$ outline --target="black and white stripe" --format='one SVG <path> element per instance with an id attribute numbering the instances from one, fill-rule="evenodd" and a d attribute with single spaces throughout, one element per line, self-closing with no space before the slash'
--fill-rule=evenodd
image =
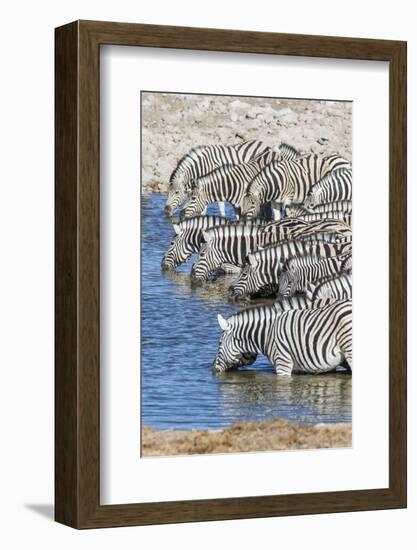
<path id="1" fill-rule="evenodd" d="M 288 310 L 310 307 L 311 305 L 306 298 L 299 296 L 276 302 L 272 305 L 247 308 L 230 316 L 227 320 L 218 314 L 218 321 L 223 333 L 220 339 L 218 351 L 213 365 L 214 371 L 223 372 L 230 369 L 234 369 L 244 365 L 252 364 L 256 360 L 258 353 L 268 357 L 268 351 L 271 345 L 270 338 L 277 316 Z"/>
<path id="2" fill-rule="evenodd" d="M 350 167 L 350 162 L 338 155 L 334 155 L 327 157 L 321 157 L 317 155 L 309 155 L 295 160 L 280 162 L 273 162 L 266 166 L 251 182 L 242 203 L 242 213 L 249 218 L 253 218 L 257 216 L 262 205 L 269 202 L 279 203 L 285 206 L 289 204 L 302 204 L 305 200 L 312 187 L 326 175 L 333 171 L 343 167 Z"/>
<path id="3" fill-rule="evenodd" d="M 344 269 L 350 254 L 342 255 L 321 259 L 319 257 L 310 255 L 292 259 L 287 262 L 285 269 L 281 274 L 279 278 L 279 294 L 284 297 L 291 296 L 298 292 L 304 293 L 309 283 L 314 282 L 323 277 L 331 275 L 339 275 Z"/>
<path id="4" fill-rule="evenodd" d="M 246 256 L 251 252 L 257 250 L 263 226 L 258 224 L 248 223 L 250 224 L 243 224 L 227 225 L 213 228 L 203 232 L 204 243 L 201 245 L 197 261 L 193 266 L 191 272 L 192 281 L 196 283 L 206 281 L 212 273 L 222 268 L 226 265 L 237 271 L 243 266 Z M 266 238 L 262 238 L 262 244 L 269 244 L 273 242 L 274 234 L 269 234 Z"/>
<path id="5" fill-rule="evenodd" d="M 201 177 L 224 165 L 235 165 L 249 161 L 256 156 L 271 149 L 268 145 L 259 140 L 252 140 L 233 145 L 207 145 L 194 148 L 181 158 L 171 175 L 168 190 L 168 194 L 165 211 L 171 215 L 177 208 L 179 208 L 191 191 L 196 180 Z"/>
<path id="6" fill-rule="evenodd" d="M 280 152 L 266 151 L 249 162 L 239 164 L 235 166 L 222 166 L 206 175 L 201 178 L 197 179 L 189 200 L 181 212 L 182 216 L 186 218 L 200 214 L 206 209 L 209 204 L 219 202 L 228 202 L 234 207 L 237 214 L 239 214 L 242 201 L 249 183 L 263 168 L 271 162 L 279 159 L 281 155 Z"/>
<path id="7" fill-rule="evenodd" d="M 285 215 L 288 217 L 298 217 L 316 213 L 342 212 L 346 214 L 352 214 L 352 201 L 336 201 L 334 202 L 325 204 L 321 204 L 314 207 L 309 207 L 307 208 L 305 204 L 301 205 L 290 205 L 285 208 Z"/>
<path id="8" fill-rule="evenodd" d="M 332 298 L 337 300 L 352 299 L 352 274 L 348 273 L 343 273 L 337 276 L 331 276 L 320 279 L 314 283 L 308 283 L 306 290 L 306 298 L 312 301 L 324 298 Z"/>
<path id="9" fill-rule="evenodd" d="M 318 259 L 339 255 L 347 252 L 351 249 L 349 244 L 332 244 L 318 241 L 314 241 L 307 239 L 294 240 L 272 245 L 252 253 L 248 255 L 245 265 L 236 281 L 229 287 L 229 297 L 235 300 L 244 298 L 260 296 L 268 296 L 276 294 L 279 288 L 279 280 L 284 266 L 291 258 L 307 256 L 312 256 Z"/>
<path id="10" fill-rule="evenodd" d="M 335 170 L 325 176 L 317 183 L 312 187 L 304 202 L 307 207 L 313 207 L 322 204 L 333 203 L 337 201 L 352 201 L 352 170 L 349 168 L 343 168 L 341 169 Z"/>
<path id="11" fill-rule="evenodd" d="M 312 304 L 302 298 L 296 297 L 292 302 L 279 302 L 273 305 L 246 309 L 226 319 L 218 315 L 218 320 L 223 332 L 220 339 L 218 351 L 213 366 L 218 373 L 252 363 L 256 360 L 258 354 L 266 355 L 277 374 L 289 375 L 296 371 L 315 373 L 332 371 L 345 360 L 351 369 L 352 364 L 351 301 L 323 300 Z"/>
<path id="12" fill-rule="evenodd" d="M 295 372 L 305 372 L 313 374 L 324 373 L 334 370 L 345 361 L 352 370 L 352 300 L 344 300 L 331 303 L 323 307 L 304 309 L 295 309 L 284 313 L 278 316 L 271 335 L 272 347 L 269 358 L 277 374 L 289 375 Z"/>
<path id="13" fill-rule="evenodd" d="M 323 220 L 336 220 L 341 221 L 350 226 L 351 226 L 352 216 L 342 211 L 336 210 L 331 210 L 327 212 L 316 213 L 312 213 L 299 216 L 298 219 L 308 222 L 311 222 Z"/>
<path id="14" fill-rule="evenodd" d="M 351 240 L 352 236 L 352 231 L 350 226 L 342 220 L 337 220 L 327 219 L 310 222 L 299 218 L 286 218 L 277 222 L 273 222 L 266 225 L 263 230 L 264 233 L 274 233 L 274 242 L 278 242 L 293 239 L 310 236 L 317 238 L 321 235 L 324 240 L 332 240 L 331 236 L 333 235 L 336 241 Z M 330 237 L 327 239 L 326 234 Z"/>
<path id="15" fill-rule="evenodd" d="M 203 231 L 212 227 L 227 224 L 228 219 L 217 216 L 197 216 L 178 223 L 174 223 L 175 236 L 171 243 L 162 260 L 161 264 L 162 270 L 173 270 L 178 266 L 188 261 L 194 253 L 197 253 L 201 245 L 203 238 Z"/>

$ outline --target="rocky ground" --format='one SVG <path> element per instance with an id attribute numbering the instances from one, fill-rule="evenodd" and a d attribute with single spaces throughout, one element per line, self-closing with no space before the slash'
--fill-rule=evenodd
<path id="1" fill-rule="evenodd" d="M 260 139 L 272 146 L 285 142 L 305 153 L 340 154 L 351 160 L 352 122 L 352 103 L 346 102 L 221 96 L 156 93 L 142 93 L 142 184 L 144 192 L 166 193 L 169 178 L 179 159 L 193 147 L 208 144 L 233 144 L 240 140 Z"/>
<path id="2" fill-rule="evenodd" d="M 281 419 L 249 422 L 239 422 L 225 429 L 217 431 L 176 431 L 156 430 L 147 426 L 142 428 L 142 456 L 160 456 L 236 452 L 284 450 L 330 448 L 352 447 L 352 424 L 331 424 L 303 425 L 291 423 Z"/>

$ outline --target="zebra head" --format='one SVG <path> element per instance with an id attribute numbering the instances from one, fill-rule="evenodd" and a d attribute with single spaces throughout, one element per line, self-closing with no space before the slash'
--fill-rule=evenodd
<path id="1" fill-rule="evenodd" d="M 181 212 L 181 219 L 189 218 L 198 215 L 202 213 L 206 206 L 206 205 L 202 196 L 197 189 L 194 189 L 191 194 L 189 201 L 186 204 Z"/>
<path id="2" fill-rule="evenodd" d="M 248 254 L 247 261 L 238 278 L 228 289 L 229 297 L 232 300 L 237 300 L 249 297 L 257 291 L 258 287 L 258 263 L 255 254 Z"/>
<path id="3" fill-rule="evenodd" d="M 214 251 L 211 245 L 212 238 L 209 232 L 203 232 L 204 241 L 200 248 L 198 258 L 196 263 L 192 265 L 191 276 L 192 283 L 196 284 L 200 284 L 208 280 L 210 273 L 215 269 L 216 263 L 215 265 Z"/>
<path id="4" fill-rule="evenodd" d="M 248 365 L 253 364 L 257 357 L 257 353 L 247 349 L 248 345 L 243 339 L 239 337 L 239 327 L 234 327 L 233 316 L 227 320 L 218 314 L 218 321 L 223 333 L 220 338 L 218 351 L 213 364 L 213 369 L 217 372 L 224 372 L 227 370 L 236 369 L 244 365 Z"/>
<path id="5" fill-rule="evenodd" d="M 304 202 L 304 205 L 306 209 L 310 209 L 322 203 L 322 199 L 321 196 L 323 195 L 323 191 L 320 185 L 318 184 L 317 183 L 309 193 Z"/>
<path id="6" fill-rule="evenodd" d="M 297 288 L 297 283 L 296 278 L 294 273 L 290 271 L 283 271 L 279 278 L 279 286 L 278 290 L 279 296 L 284 298 L 293 296 L 296 292 Z"/>
<path id="7" fill-rule="evenodd" d="M 193 250 L 188 238 L 190 231 L 185 229 L 183 232 L 178 224 L 172 224 L 176 234 L 164 256 L 161 263 L 161 267 L 163 271 L 175 270 L 177 266 L 187 261 L 193 255 Z"/>
<path id="8" fill-rule="evenodd" d="M 242 201 L 241 212 L 242 217 L 244 217 L 248 220 L 256 218 L 259 214 L 261 207 L 261 201 L 258 195 L 253 193 L 245 195 Z"/>
<path id="9" fill-rule="evenodd" d="M 170 185 L 168 191 L 167 201 L 165 207 L 165 215 L 171 215 L 179 208 L 186 198 L 187 194 L 185 186 L 175 185 Z"/>

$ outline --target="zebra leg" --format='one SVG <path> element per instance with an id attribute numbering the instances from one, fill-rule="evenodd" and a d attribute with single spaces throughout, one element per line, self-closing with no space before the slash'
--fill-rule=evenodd
<path id="1" fill-rule="evenodd" d="M 219 202 L 218 204 L 220 215 L 220 216 L 224 217 L 226 216 L 225 203 L 223 202 Z"/>
<path id="2" fill-rule="evenodd" d="M 292 358 L 289 355 L 278 352 L 271 358 L 271 362 L 274 369 L 277 375 L 290 376 L 292 372 L 294 365 Z"/>
<path id="3" fill-rule="evenodd" d="M 271 220 L 273 219 L 273 214 L 271 204 L 272 203 L 268 202 L 261 206 L 259 214 L 260 219 Z"/>
<path id="4" fill-rule="evenodd" d="M 285 217 L 285 207 L 284 210 L 284 216 L 282 212 L 282 207 L 280 210 L 279 204 L 275 202 L 273 202 L 271 203 L 272 213 L 273 214 L 272 216 L 274 221 L 277 221 Z"/>
<path id="5" fill-rule="evenodd" d="M 201 215 L 206 215 L 207 211 L 207 206 L 206 206 L 201 213 Z"/>
<path id="6" fill-rule="evenodd" d="M 349 347 L 343 347 L 341 350 L 344 357 L 349 368 L 350 372 L 352 372 L 352 350 L 351 346 L 347 346 Z"/>

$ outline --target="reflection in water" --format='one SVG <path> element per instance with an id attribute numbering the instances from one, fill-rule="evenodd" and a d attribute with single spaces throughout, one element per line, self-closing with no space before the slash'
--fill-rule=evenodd
<path id="1" fill-rule="evenodd" d="M 251 418 L 256 419 L 262 419 L 266 417 L 285 417 L 297 422 L 316 422 L 324 420 L 330 422 L 351 421 L 351 376 L 342 372 L 338 373 L 314 376 L 302 375 L 295 375 L 291 377 L 279 377 L 269 372 L 233 372 L 216 375 L 223 379 L 220 386 L 221 402 L 221 416 L 239 418 L 242 411 L 252 411 Z"/>
<path id="2" fill-rule="evenodd" d="M 215 375 L 210 368 L 217 351 L 220 329 L 217 323 L 217 313 L 227 317 L 242 305 L 227 303 L 227 289 L 234 279 L 233 275 L 219 277 L 216 281 L 195 287 L 191 286 L 189 275 L 191 263 L 181 266 L 177 272 L 161 272 L 160 265 L 161 259 L 174 234 L 171 222 L 162 215 L 166 196 L 153 194 L 142 197 L 142 324 L 141 401 L 142 419 L 145 424 L 164 429 L 219 428 L 240 420 L 253 420 L 280 417 L 299 422 L 342 422 L 351 420 L 351 376 L 341 373 L 315 376 L 297 375 L 289 378 L 276 376 L 264 357 L 259 357 L 255 364 L 242 371 Z M 214 209 L 208 213 L 218 213 Z"/>

